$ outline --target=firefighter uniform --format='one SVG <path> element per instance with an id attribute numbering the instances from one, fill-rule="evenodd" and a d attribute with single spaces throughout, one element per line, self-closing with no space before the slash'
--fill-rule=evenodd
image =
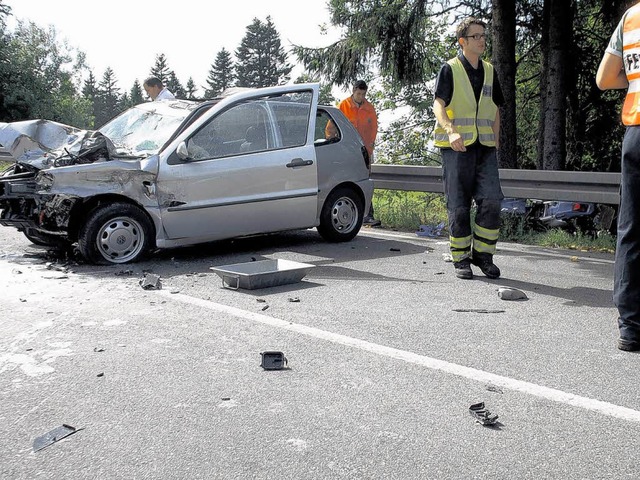
<path id="1" fill-rule="evenodd" d="M 496 152 L 496 140 L 493 128 L 498 108 L 503 102 L 502 92 L 493 65 L 481 60 L 476 70 L 462 54 L 443 65 L 437 80 L 435 97 L 444 100 L 447 114 L 464 142 L 467 151 L 462 152 L 451 150 L 447 133 L 437 122 L 434 134 L 435 145 L 441 148 L 443 160 L 443 178 L 450 233 L 450 249 L 453 261 L 458 262 L 474 259 L 492 262 L 499 234 L 501 201 L 504 197 L 500 186 Z M 477 209 L 473 226 L 471 219 L 472 199 L 476 202 Z"/>
<path id="2" fill-rule="evenodd" d="M 614 300 L 619 314 L 618 323 L 620 335 L 618 347 L 623 350 L 640 350 L 640 188 L 640 109 L 640 31 L 640 3 L 626 11 L 611 38 L 606 53 L 620 57 L 629 83 L 622 111 L 622 123 L 627 126 L 622 145 L 620 204 L 618 217 L 617 238 L 614 273 Z"/>

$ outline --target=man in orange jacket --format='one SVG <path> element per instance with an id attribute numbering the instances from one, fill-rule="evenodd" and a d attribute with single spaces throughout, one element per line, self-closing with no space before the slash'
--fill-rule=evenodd
<path id="1" fill-rule="evenodd" d="M 338 107 L 354 126 L 362 138 L 370 157 L 373 164 L 373 152 L 378 126 L 376 111 L 372 104 L 365 98 L 368 87 L 365 81 L 361 80 L 357 80 L 353 85 L 352 95 L 339 103 Z M 372 204 L 369 211 L 365 217 L 363 223 L 372 226 L 380 226 L 382 222 L 374 219 L 374 212 Z"/>

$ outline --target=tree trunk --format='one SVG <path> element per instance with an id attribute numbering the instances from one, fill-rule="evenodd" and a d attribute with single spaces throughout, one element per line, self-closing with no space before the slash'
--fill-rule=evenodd
<path id="1" fill-rule="evenodd" d="M 564 170 L 566 150 L 566 116 L 568 85 L 568 69 L 570 64 L 570 59 L 572 23 L 571 2 L 566 0 L 545 0 L 544 6 L 543 39 L 543 64 L 541 90 L 541 119 L 539 145 L 541 147 L 539 151 L 542 155 L 540 165 L 543 169 Z"/>
<path id="2" fill-rule="evenodd" d="M 516 94 L 515 80 L 516 74 L 515 48 L 516 36 L 516 12 L 515 3 L 511 0 L 492 0 L 492 27 L 494 40 L 500 38 L 499 42 L 494 41 L 492 56 L 492 62 L 497 71 L 505 102 L 500 109 L 501 123 L 500 146 L 498 158 L 500 168 L 517 168 L 517 161 Z"/>

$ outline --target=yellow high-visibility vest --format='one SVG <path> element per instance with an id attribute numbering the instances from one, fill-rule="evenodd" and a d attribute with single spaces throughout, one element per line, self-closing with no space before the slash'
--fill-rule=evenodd
<path id="1" fill-rule="evenodd" d="M 629 84 L 625 100 L 622 111 L 622 120 L 624 125 L 640 125 L 640 63 L 639 58 L 640 52 L 640 5 L 636 5 L 628 10 L 625 16 L 623 24 L 623 62 L 626 74 Z"/>
<path id="2" fill-rule="evenodd" d="M 479 102 L 477 102 L 470 81 L 461 60 L 457 57 L 448 61 L 452 69 L 454 87 L 451 102 L 446 108 L 446 113 L 461 136 L 466 147 L 478 141 L 485 146 L 495 147 L 496 143 L 495 135 L 492 127 L 495 121 L 498 107 L 493 101 L 492 95 L 493 91 L 493 79 L 494 71 L 491 64 L 483 60 L 484 80 Z M 447 132 L 437 122 L 434 134 L 436 146 L 450 148 L 450 145 Z"/>

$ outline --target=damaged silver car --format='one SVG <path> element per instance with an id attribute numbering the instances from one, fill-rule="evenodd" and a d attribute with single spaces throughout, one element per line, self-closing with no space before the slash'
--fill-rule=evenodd
<path id="1" fill-rule="evenodd" d="M 15 162 L 0 175 L 0 224 L 16 228 L 35 244 L 56 247 L 77 243 L 79 252 L 89 263 L 118 264 L 136 261 L 154 249 L 177 247 L 242 236 L 315 227 L 326 241 L 348 241 L 356 236 L 371 202 L 373 183 L 369 177 L 370 159 L 356 130 L 337 108 L 318 106 L 318 84 L 303 84 L 247 90 L 207 102 L 167 101 L 145 103 L 129 109 L 95 131 L 86 131 L 49 121 L 38 120 L 0 124 L 0 158 L 10 158 Z"/>

